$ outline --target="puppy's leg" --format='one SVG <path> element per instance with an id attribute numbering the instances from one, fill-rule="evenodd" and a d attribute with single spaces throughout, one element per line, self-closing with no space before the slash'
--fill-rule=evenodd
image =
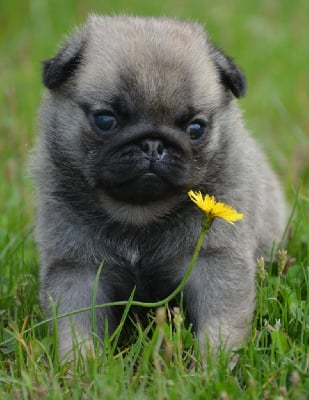
<path id="1" fill-rule="evenodd" d="M 51 308 L 54 307 L 57 311 L 57 315 L 65 314 L 70 312 L 88 307 L 91 307 L 95 280 L 98 268 L 78 265 L 68 263 L 64 264 L 53 264 L 48 268 L 43 269 L 41 281 L 43 296 L 42 300 L 48 315 L 52 314 Z M 72 358 L 74 353 L 70 353 L 75 344 L 79 344 L 82 354 L 92 350 L 92 318 L 91 311 L 78 313 L 70 317 L 62 318 L 57 321 L 59 354 L 60 358 Z M 108 318 L 110 323 L 109 326 L 113 324 L 113 317 L 110 309 L 103 308 L 96 312 L 96 322 L 98 334 L 103 335 L 105 319 Z M 101 279 L 96 290 L 96 304 L 106 303 L 109 299 L 107 284 Z"/>
<path id="2" fill-rule="evenodd" d="M 184 293 L 185 303 L 188 309 L 189 317 L 195 327 L 202 352 L 204 348 L 205 337 L 208 337 L 210 344 L 216 347 L 221 343 L 229 349 L 236 348 L 247 336 L 251 325 L 255 304 L 255 264 L 252 257 L 241 259 L 231 254 L 215 254 L 217 253 L 199 259 L 185 288 Z"/>

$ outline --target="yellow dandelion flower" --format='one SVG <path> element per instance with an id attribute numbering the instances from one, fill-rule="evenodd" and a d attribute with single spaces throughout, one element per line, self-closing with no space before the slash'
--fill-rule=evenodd
<path id="1" fill-rule="evenodd" d="M 221 202 L 216 202 L 214 197 L 207 194 L 203 197 L 200 191 L 196 192 L 189 190 L 188 194 L 190 198 L 204 213 L 207 220 L 211 222 L 215 217 L 221 218 L 232 224 L 237 221 L 243 218 L 243 214 L 236 211 L 231 206 Z"/>

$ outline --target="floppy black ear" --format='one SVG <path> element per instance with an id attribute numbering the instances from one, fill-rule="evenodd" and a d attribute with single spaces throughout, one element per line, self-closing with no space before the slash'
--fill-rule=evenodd
<path id="1" fill-rule="evenodd" d="M 43 82 L 46 87 L 50 89 L 54 89 L 59 87 L 63 83 L 71 76 L 81 62 L 82 60 L 82 56 L 83 48 L 85 44 L 82 32 L 78 31 L 70 40 L 67 45 L 62 48 L 57 54 L 54 58 L 44 61 L 43 62 Z"/>
<path id="2" fill-rule="evenodd" d="M 243 73 L 239 67 L 235 65 L 232 59 L 224 54 L 222 50 L 211 44 L 210 54 L 220 75 L 221 81 L 223 85 L 233 93 L 235 97 L 239 98 L 245 95 L 247 88 L 246 79 Z"/>

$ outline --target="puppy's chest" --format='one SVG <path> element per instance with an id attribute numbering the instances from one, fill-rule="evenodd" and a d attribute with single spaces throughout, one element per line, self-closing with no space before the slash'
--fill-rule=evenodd
<path id="1" fill-rule="evenodd" d="M 135 289 L 135 298 L 142 301 L 155 301 L 165 297 L 174 289 L 178 280 L 173 267 L 175 261 L 173 256 L 167 258 L 161 248 L 154 248 L 150 245 L 148 248 L 128 247 L 121 249 L 118 254 L 118 260 L 114 266 L 117 270 L 117 282 L 122 282 L 120 291 L 129 290 L 129 294 L 134 287 Z M 123 286 L 127 287 L 125 290 Z"/>
<path id="2" fill-rule="evenodd" d="M 135 270 L 139 268 L 138 267 L 142 259 L 141 251 L 139 250 L 137 246 L 134 247 L 125 249 L 125 251 L 121 254 L 122 262 L 127 268 Z"/>
<path id="3" fill-rule="evenodd" d="M 103 248 L 101 248 L 108 258 L 108 262 L 113 264 L 118 268 L 130 271 L 146 271 L 160 265 L 165 264 L 167 259 L 173 258 L 177 250 L 173 248 L 173 241 L 168 239 L 167 235 L 162 236 L 152 232 L 132 232 L 119 234 L 119 231 L 116 235 L 105 236 L 105 240 L 102 240 Z M 169 246 L 165 246 L 167 242 L 171 242 Z"/>
<path id="4" fill-rule="evenodd" d="M 116 263 L 119 268 L 127 270 L 133 273 L 146 273 L 152 270 L 156 266 L 160 266 L 165 258 L 163 253 L 161 258 L 159 254 L 160 249 L 149 246 L 141 248 L 137 245 L 123 246 L 117 249 L 116 254 Z"/>

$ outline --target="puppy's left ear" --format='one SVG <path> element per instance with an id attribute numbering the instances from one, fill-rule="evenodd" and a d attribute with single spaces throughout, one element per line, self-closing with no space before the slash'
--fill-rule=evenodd
<path id="1" fill-rule="evenodd" d="M 210 55 L 220 75 L 221 81 L 223 85 L 233 93 L 235 97 L 239 98 L 244 96 L 246 92 L 247 88 L 246 79 L 243 73 L 239 67 L 235 65 L 232 59 L 224 54 L 223 51 L 212 44 L 209 43 Z"/>
<path id="2" fill-rule="evenodd" d="M 55 89 L 59 87 L 68 79 L 72 76 L 80 64 L 82 59 L 82 54 L 85 42 L 83 31 L 76 31 L 76 33 L 72 36 L 68 42 L 57 54 L 54 58 L 48 60 L 43 62 L 43 82 L 47 88 L 51 89 Z"/>

